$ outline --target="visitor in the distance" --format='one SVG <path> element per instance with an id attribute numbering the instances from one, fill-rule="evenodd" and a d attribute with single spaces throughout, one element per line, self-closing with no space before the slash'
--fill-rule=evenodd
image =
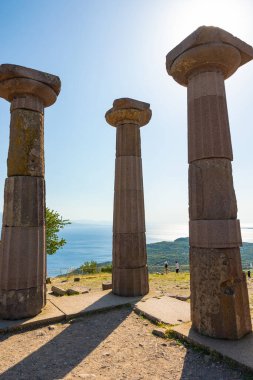
<path id="1" fill-rule="evenodd" d="M 169 273 L 168 272 L 168 263 L 166 260 L 164 264 L 165 274 Z"/>
<path id="2" fill-rule="evenodd" d="M 177 260 L 175 263 L 176 274 L 177 273 L 179 273 L 179 264 Z"/>

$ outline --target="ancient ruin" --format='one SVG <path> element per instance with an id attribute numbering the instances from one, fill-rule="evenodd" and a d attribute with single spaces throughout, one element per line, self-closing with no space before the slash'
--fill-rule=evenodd
<path id="1" fill-rule="evenodd" d="M 180 84 L 187 87 L 188 99 L 188 141 L 189 175 L 190 257 L 191 287 L 191 315 L 193 328 L 205 335 L 217 338 L 238 339 L 251 331 L 251 323 L 246 279 L 242 271 L 240 253 L 241 237 L 239 220 L 237 220 L 237 206 L 233 183 L 231 162 L 233 159 L 225 91 L 224 80 L 231 76 L 238 68 L 253 58 L 253 48 L 224 30 L 214 27 L 207 27 L 203 26 L 198 29 L 167 54 L 166 64 L 168 73 Z"/>
<path id="2" fill-rule="evenodd" d="M 0 96 L 11 103 L 10 141 L 7 165 L 8 169 L 8 177 L 5 182 L 3 222 L 2 229 L 0 259 L 0 318 L 7 319 L 17 319 L 37 315 L 45 305 L 46 297 L 45 287 L 46 273 L 45 232 L 45 191 L 44 168 L 44 107 L 48 107 L 55 102 L 60 91 L 60 79 L 56 76 L 28 68 L 15 65 L 3 64 L 0 68 Z"/>
<path id="3" fill-rule="evenodd" d="M 108 123 L 117 128 L 116 147 L 115 178 L 114 206 L 113 229 L 113 273 L 112 277 L 113 287 L 113 293 L 122 296 L 133 296 L 144 295 L 149 292 L 147 265 L 144 203 L 142 169 L 141 151 L 140 128 L 149 122 L 152 114 L 148 104 L 133 99 L 125 98 L 114 100 L 113 108 L 108 111 L 105 116 Z"/>

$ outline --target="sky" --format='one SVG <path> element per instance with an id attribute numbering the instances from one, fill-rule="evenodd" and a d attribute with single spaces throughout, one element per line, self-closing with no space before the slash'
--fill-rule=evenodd
<path id="1" fill-rule="evenodd" d="M 11 63 L 33 68 L 60 76 L 62 83 L 62 90 L 55 104 L 45 110 L 45 147 L 47 206 L 72 220 L 112 221 L 116 130 L 105 122 L 104 115 L 116 98 L 129 97 L 150 103 L 153 115 L 149 124 L 141 129 L 146 223 L 188 223 L 187 107 L 186 88 L 179 85 L 166 73 L 165 62 L 166 54 L 191 33 L 201 25 L 211 25 L 221 27 L 253 46 L 253 0 L 211 0 L 15 0 L 0 0 L 0 63 Z M 238 204 L 238 216 L 244 225 L 253 223 L 253 178 L 252 174 L 253 156 L 253 61 L 243 66 L 225 82 L 234 156 L 233 168 L 234 183 Z M 3 206 L 3 192 L 6 175 L 10 116 L 8 102 L 0 98 L 0 210 Z"/>

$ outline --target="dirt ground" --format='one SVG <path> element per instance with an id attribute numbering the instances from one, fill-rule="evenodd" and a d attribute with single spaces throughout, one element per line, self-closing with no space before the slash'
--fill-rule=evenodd
<path id="1" fill-rule="evenodd" d="M 237 369 L 230 368 L 227 364 L 216 361 L 208 355 L 184 346 L 175 340 L 159 338 L 153 335 L 152 330 L 157 327 L 136 314 L 129 308 L 122 308 L 106 312 L 91 315 L 77 319 L 70 323 L 58 324 L 29 331 L 0 335 L 0 379 L 9 380 L 53 380 L 60 379 L 115 380 L 136 379 L 153 380 L 163 379 L 184 380 L 196 380 L 200 379 L 209 380 L 230 380 L 249 379 L 253 378 Z"/>
<path id="2" fill-rule="evenodd" d="M 246 374 L 237 369 L 230 368 L 227 364 L 216 361 L 205 353 L 188 348 L 173 339 L 165 340 L 153 335 L 152 330 L 157 327 L 134 313 L 128 307 L 107 312 L 100 313 L 77 319 L 70 323 L 57 324 L 33 330 L 0 335 L 0 379 L 25 380 L 49 380 L 72 379 L 135 380 L 139 379 L 150 380 L 166 379 L 181 380 L 226 380 L 253 379 L 253 375 Z M 160 295 L 166 294 L 183 295 L 189 295 L 189 273 L 170 273 L 166 275 L 150 274 L 150 291 Z M 101 290 L 102 281 L 111 281 L 111 274 L 98 274 L 94 276 L 81 276 L 80 282 L 74 282 L 74 277 L 52 279 L 52 284 L 48 286 L 49 291 L 52 285 L 58 285 L 66 289 L 72 286 L 86 286 L 92 291 Z M 251 310 L 253 315 L 253 279 L 248 279 L 248 285 Z"/>

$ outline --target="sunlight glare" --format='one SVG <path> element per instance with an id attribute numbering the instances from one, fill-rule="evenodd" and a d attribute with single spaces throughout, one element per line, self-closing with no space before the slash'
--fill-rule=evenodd
<path id="1" fill-rule="evenodd" d="M 242 39 L 247 41 L 248 37 L 252 32 L 252 24 L 253 2 L 248 0 L 211 0 L 213 1 L 205 0 L 187 0 L 183 1 L 178 1 L 174 6 L 173 14 L 180 15 L 178 23 L 174 23 L 174 28 L 177 28 L 177 34 L 175 29 L 173 32 L 178 35 L 180 30 L 180 35 L 184 38 L 200 26 L 204 25 L 209 26 L 216 26 L 226 30 Z"/>

